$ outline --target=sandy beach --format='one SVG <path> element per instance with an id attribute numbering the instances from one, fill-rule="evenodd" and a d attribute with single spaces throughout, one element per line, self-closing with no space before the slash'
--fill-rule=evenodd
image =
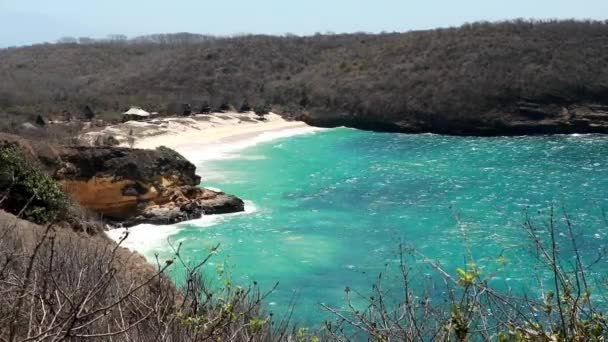
<path id="1" fill-rule="evenodd" d="M 122 146 L 131 146 L 136 148 L 149 149 L 165 146 L 174 149 L 199 167 L 203 161 L 226 158 L 242 149 L 266 141 L 319 131 L 324 129 L 310 126 L 300 121 L 287 121 L 277 114 L 269 113 L 262 121 L 255 113 L 215 113 L 183 118 L 165 118 L 143 122 L 131 121 L 105 128 L 101 131 L 89 133 L 84 139 L 93 141 L 100 136 L 111 136 L 118 140 Z M 183 228 L 184 224 L 178 224 L 162 226 L 144 224 L 129 228 L 129 239 L 122 244 L 132 250 L 144 251 L 163 246 L 167 238 Z M 245 200 L 245 212 L 225 215 L 207 215 L 197 220 L 187 222 L 201 227 L 210 226 L 234 216 L 251 214 L 257 210 L 253 202 Z M 110 238 L 119 241 L 126 229 L 112 229 L 107 233 Z M 133 138 L 132 144 L 128 143 L 130 133 Z"/>
<path id="2" fill-rule="evenodd" d="M 100 131 L 87 133 L 81 138 L 86 141 L 92 142 L 101 137 L 111 136 L 119 142 L 121 146 L 128 146 L 145 149 L 154 149 L 160 146 L 165 146 L 173 149 L 181 153 L 187 158 L 191 160 L 211 159 L 211 155 L 233 149 L 246 147 L 256 140 L 260 140 L 264 136 L 286 132 L 286 135 L 296 134 L 300 131 L 315 130 L 302 121 L 287 121 L 277 114 L 269 113 L 262 119 L 253 112 L 245 113 L 230 112 L 225 113 L 199 114 L 191 117 L 177 118 L 160 118 L 156 120 L 141 121 L 130 121 L 120 124 L 107 127 Z"/>
<path id="3" fill-rule="evenodd" d="M 280 116 L 272 113 L 265 116 L 266 121 L 259 121 L 258 116 L 252 113 L 241 114 L 237 113 L 220 113 L 208 115 L 200 115 L 190 119 L 177 119 L 169 121 L 167 131 L 163 134 L 152 136 L 145 136 L 136 140 L 134 147 L 139 148 L 152 149 L 162 145 L 179 151 L 186 146 L 206 144 L 231 143 L 248 139 L 262 133 L 309 126 L 303 122 L 297 121 L 287 121 Z"/>

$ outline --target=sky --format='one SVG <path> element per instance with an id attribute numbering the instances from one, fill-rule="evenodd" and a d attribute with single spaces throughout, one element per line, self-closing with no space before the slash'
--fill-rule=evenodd
<path id="1" fill-rule="evenodd" d="M 458 26 L 464 23 L 484 20 L 491 21 L 519 18 L 547 19 L 551 18 L 608 19 L 608 0 L 392 0 L 150 0 L 0 0 L 0 47 L 27 45 L 35 43 L 52 42 L 65 36 L 103 38 L 110 34 L 124 34 L 130 37 L 147 34 L 185 32 L 220 35 L 229 35 L 246 33 L 310 35 L 319 32 L 356 32 L 407 31 L 443 27 Z"/>

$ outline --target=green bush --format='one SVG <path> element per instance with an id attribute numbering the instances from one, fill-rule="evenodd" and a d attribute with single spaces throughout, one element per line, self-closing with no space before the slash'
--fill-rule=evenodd
<path id="1" fill-rule="evenodd" d="M 0 150 L 0 208 L 34 222 L 39 223 L 48 223 L 59 218 L 67 212 L 69 204 L 68 198 L 57 182 L 47 175 L 31 162 L 27 160 L 17 148 L 10 146 L 2 146 Z"/>
<path id="2" fill-rule="evenodd" d="M 271 106 L 266 103 L 262 104 L 259 104 L 254 107 L 254 112 L 259 116 L 263 116 L 269 113 L 271 109 L 270 107 Z"/>

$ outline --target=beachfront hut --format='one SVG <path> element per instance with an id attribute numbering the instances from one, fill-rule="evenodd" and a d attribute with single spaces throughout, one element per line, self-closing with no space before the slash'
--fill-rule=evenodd
<path id="1" fill-rule="evenodd" d="M 131 107 L 129 110 L 123 113 L 123 121 L 128 121 L 133 120 L 138 121 L 147 119 L 150 117 L 150 113 L 146 112 L 146 111 L 139 107 Z"/>

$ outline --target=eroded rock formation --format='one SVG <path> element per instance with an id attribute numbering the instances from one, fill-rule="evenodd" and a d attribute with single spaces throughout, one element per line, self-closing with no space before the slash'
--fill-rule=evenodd
<path id="1" fill-rule="evenodd" d="M 60 147 L 28 141 L 16 136 L 2 134 L 0 138 L 0 144 L 10 144 L 20 147 L 29 157 L 38 160 L 43 168 L 62 184 L 67 192 L 84 207 L 93 211 L 112 221 L 119 222 L 126 226 L 130 226 L 142 223 L 169 224 L 197 218 L 207 214 L 216 214 L 237 212 L 245 210 L 243 201 L 232 195 L 200 188 L 200 178 L 195 172 L 195 166 L 182 156 L 173 150 L 163 147 L 153 150 L 132 149 L 117 147 Z"/>
<path id="2" fill-rule="evenodd" d="M 447 117 L 432 114 L 404 113 L 398 116 L 392 116 L 378 117 L 364 114 L 338 113 L 318 113 L 312 112 L 294 117 L 313 125 L 323 127 L 335 127 L 344 126 L 367 130 L 387 132 L 416 133 L 431 133 L 451 135 L 478 136 L 499 136 L 555 134 L 590 133 L 608 134 L 608 105 L 596 104 L 583 104 L 569 105 L 557 104 L 549 102 L 520 101 L 513 104 L 478 113 L 474 116 L 468 115 L 454 115 Z"/>

